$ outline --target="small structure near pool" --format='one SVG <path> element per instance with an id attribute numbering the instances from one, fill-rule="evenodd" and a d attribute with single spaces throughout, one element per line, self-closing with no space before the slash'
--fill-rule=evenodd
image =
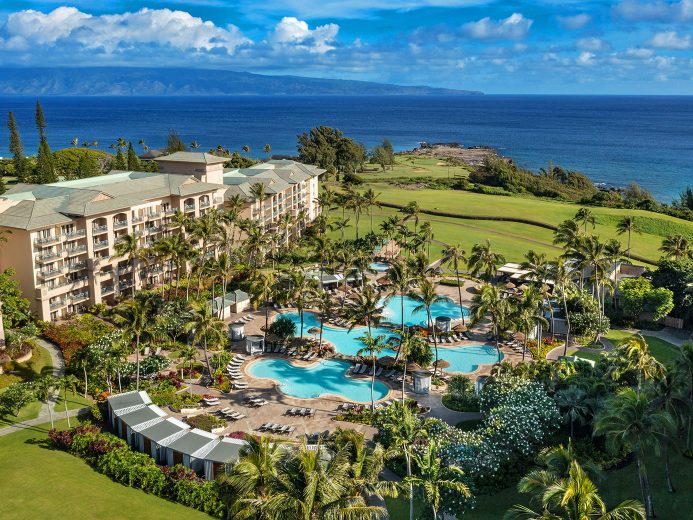
<path id="1" fill-rule="evenodd" d="M 429 394 L 431 385 L 432 375 L 430 372 L 424 371 L 416 371 L 412 373 L 413 379 L 413 391 L 418 394 Z"/>
<path id="2" fill-rule="evenodd" d="M 264 337 L 259 335 L 250 335 L 245 337 L 246 343 L 246 352 L 251 355 L 261 355 L 264 351 L 265 346 Z"/>
<path id="3" fill-rule="evenodd" d="M 250 298 L 248 294 L 240 290 L 236 290 L 231 292 L 226 293 L 223 297 L 219 296 L 215 297 L 212 303 L 212 311 L 219 316 L 223 315 L 227 316 L 230 314 L 243 312 L 250 307 Z"/>
<path id="4" fill-rule="evenodd" d="M 443 333 L 447 333 L 451 331 L 451 318 L 447 316 L 439 316 L 435 318 L 435 324 L 436 330 Z"/>

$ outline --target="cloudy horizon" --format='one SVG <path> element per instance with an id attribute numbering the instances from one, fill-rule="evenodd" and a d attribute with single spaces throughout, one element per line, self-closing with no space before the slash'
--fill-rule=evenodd
<path id="1" fill-rule="evenodd" d="M 218 68 L 268 74 L 285 74 L 476 90 L 492 93 L 667 94 L 693 94 L 693 0 L 642 2 L 638 0 L 599 1 L 545 0 L 506 2 L 475 0 L 390 0 L 385 8 L 363 0 L 323 0 L 316 9 L 299 0 L 269 0 L 260 5 L 243 0 L 231 3 L 219 0 L 155 0 L 146 7 L 128 0 L 107 2 L 79 0 L 71 2 L 10 0 L 0 5 L 0 64 L 6 67 L 69 66 L 106 66 Z"/>

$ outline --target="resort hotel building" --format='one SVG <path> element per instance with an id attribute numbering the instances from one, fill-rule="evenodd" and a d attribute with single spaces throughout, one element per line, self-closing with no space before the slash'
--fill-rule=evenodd
<path id="1" fill-rule="evenodd" d="M 198 218 L 214 208 L 222 210 L 230 200 L 242 200 L 244 204 L 239 216 L 261 222 L 266 232 L 273 232 L 280 217 L 286 213 L 299 218 L 299 229 L 314 220 L 320 210 L 315 201 L 318 194 L 318 178 L 325 170 L 288 160 L 273 160 L 242 169 L 225 169 L 224 164 L 229 159 L 205 153 L 178 152 L 156 158 L 159 173 L 115 171 L 103 176 L 39 185 L 17 184 L 0 196 L 0 230 L 7 242 L 0 243 L 0 270 L 14 268 L 22 291 L 39 319 L 50 321 L 59 320 L 98 303 L 113 304 L 118 296 L 147 285 L 156 285 L 164 280 L 169 266 L 153 257 L 141 262 L 137 273 L 133 273 L 129 259 L 116 254 L 115 244 L 126 235 L 136 235 L 142 248 L 150 246 L 160 237 L 182 232 L 172 217 L 178 211 L 191 218 Z M 258 188 L 252 185 L 263 185 L 264 200 L 257 199 Z"/>

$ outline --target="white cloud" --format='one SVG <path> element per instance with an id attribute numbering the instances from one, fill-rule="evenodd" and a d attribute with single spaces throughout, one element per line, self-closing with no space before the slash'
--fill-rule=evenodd
<path id="1" fill-rule="evenodd" d="M 462 33 L 470 38 L 482 40 L 497 39 L 520 39 L 526 36 L 534 20 L 525 18 L 521 13 L 514 13 L 507 18 L 499 20 L 493 20 L 488 17 L 483 18 L 475 22 L 471 22 L 467 23 L 462 26 Z"/>
<path id="2" fill-rule="evenodd" d="M 691 35 L 680 35 L 673 31 L 665 31 L 657 33 L 649 40 L 649 44 L 656 48 L 675 49 L 681 50 L 691 48 L 692 44 Z"/>
<path id="3" fill-rule="evenodd" d="M 592 19 L 591 15 L 585 13 L 581 13 L 573 16 L 561 16 L 557 17 L 560 25 L 566 29 L 573 30 L 579 29 L 585 27 Z"/>
<path id="4" fill-rule="evenodd" d="M 578 48 L 585 50 L 592 51 L 596 51 L 604 49 L 606 45 L 604 41 L 598 38 L 594 37 L 588 38 L 582 38 L 577 40 L 576 44 Z"/>
<path id="5" fill-rule="evenodd" d="M 615 8 L 615 12 L 622 17 L 629 20 L 638 21 L 652 21 L 677 22 L 693 20 L 693 0 L 684 0 L 671 2 L 661 0 L 644 2 L 639 0 L 622 0 Z"/>
<path id="6" fill-rule="evenodd" d="M 312 53 L 323 54 L 335 49 L 334 42 L 339 30 L 339 26 L 333 23 L 315 27 L 316 28 L 311 30 L 306 22 L 293 17 L 284 17 L 276 26 L 273 33 L 268 38 L 270 42 L 281 47 L 291 47 L 307 51 Z"/>
<path id="7" fill-rule="evenodd" d="M 101 49 L 107 53 L 129 49 L 137 49 L 144 44 L 167 46 L 175 49 L 205 51 L 222 50 L 232 54 L 237 47 L 250 43 L 233 24 L 223 28 L 183 11 L 164 9 L 142 9 L 136 12 L 127 12 L 120 14 L 93 16 L 70 7 L 59 7 L 49 13 L 27 10 L 9 14 L 5 28 L 8 36 L 7 47 L 50 46 L 60 44 L 75 44 L 86 49 Z"/>
<path id="8" fill-rule="evenodd" d="M 594 64 L 595 54 L 588 51 L 584 51 L 580 53 L 576 60 L 576 64 L 583 66 L 590 66 Z"/>
<path id="9" fill-rule="evenodd" d="M 631 58 L 640 59 L 648 59 L 652 57 L 654 53 L 651 49 L 643 48 L 628 48 L 625 52 L 626 56 Z"/>

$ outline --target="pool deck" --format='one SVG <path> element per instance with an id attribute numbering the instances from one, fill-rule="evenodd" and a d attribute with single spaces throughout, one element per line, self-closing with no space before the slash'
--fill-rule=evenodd
<path id="1" fill-rule="evenodd" d="M 234 390 L 227 394 L 215 389 L 193 384 L 192 391 L 197 394 L 218 396 L 222 404 L 202 409 L 204 413 L 212 413 L 227 406 L 247 416 L 243 419 L 229 422 L 222 435 L 239 431 L 259 434 L 258 428 L 268 422 L 295 426 L 296 430 L 290 436 L 282 435 L 284 439 L 302 440 L 306 434 L 328 431 L 332 432 L 338 427 L 354 429 L 364 433 L 367 439 L 372 439 L 377 430 L 371 426 L 334 420 L 338 406 L 348 400 L 333 395 L 312 399 L 303 399 L 292 397 L 281 392 L 273 380 L 254 378 L 245 371 L 253 360 L 272 357 L 289 358 L 276 354 L 266 354 L 252 359 L 243 351 L 244 342 L 235 342 L 230 349 L 234 353 L 241 353 L 249 359 L 240 367 L 250 384 L 248 389 Z M 413 394 L 408 383 L 405 392 L 406 397 L 417 401 L 423 406 L 431 407 L 431 412 L 426 416 L 438 418 L 452 425 L 464 420 L 477 419 L 479 414 L 458 412 L 447 409 L 442 404 L 442 397 L 445 387 L 433 387 L 429 395 Z M 440 345 L 439 350 L 488 342 L 485 337 L 489 330 L 489 322 L 480 322 L 469 333 L 473 340 Z M 226 317 L 227 322 L 233 322 L 243 315 L 252 314 L 256 318 L 245 324 L 245 335 L 263 335 L 261 328 L 265 324 L 264 310 L 252 311 Z M 389 387 L 390 391 L 384 400 L 401 399 L 401 384 L 377 378 Z M 465 280 L 462 290 L 463 305 L 470 305 L 476 283 Z M 313 417 L 297 417 L 286 415 L 286 411 L 294 407 L 316 409 Z M 458 287 L 440 286 L 438 292 L 458 302 Z M 515 363 L 521 361 L 521 355 L 507 348 L 501 348 L 505 360 Z M 269 403 L 261 407 L 246 406 L 246 400 L 250 395 L 264 398 Z M 474 380 L 478 376 L 491 374 L 493 365 L 481 365 L 475 372 L 466 375 Z M 290 360 L 298 366 L 310 366 L 317 361 L 304 362 L 296 359 Z M 279 313 L 270 309 L 269 318 L 270 324 Z M 356 377 L 370 381 L 370 376 L 364 374 Z M 336 356 L 345 359 L 349 358 L 342 356 Z"/>

